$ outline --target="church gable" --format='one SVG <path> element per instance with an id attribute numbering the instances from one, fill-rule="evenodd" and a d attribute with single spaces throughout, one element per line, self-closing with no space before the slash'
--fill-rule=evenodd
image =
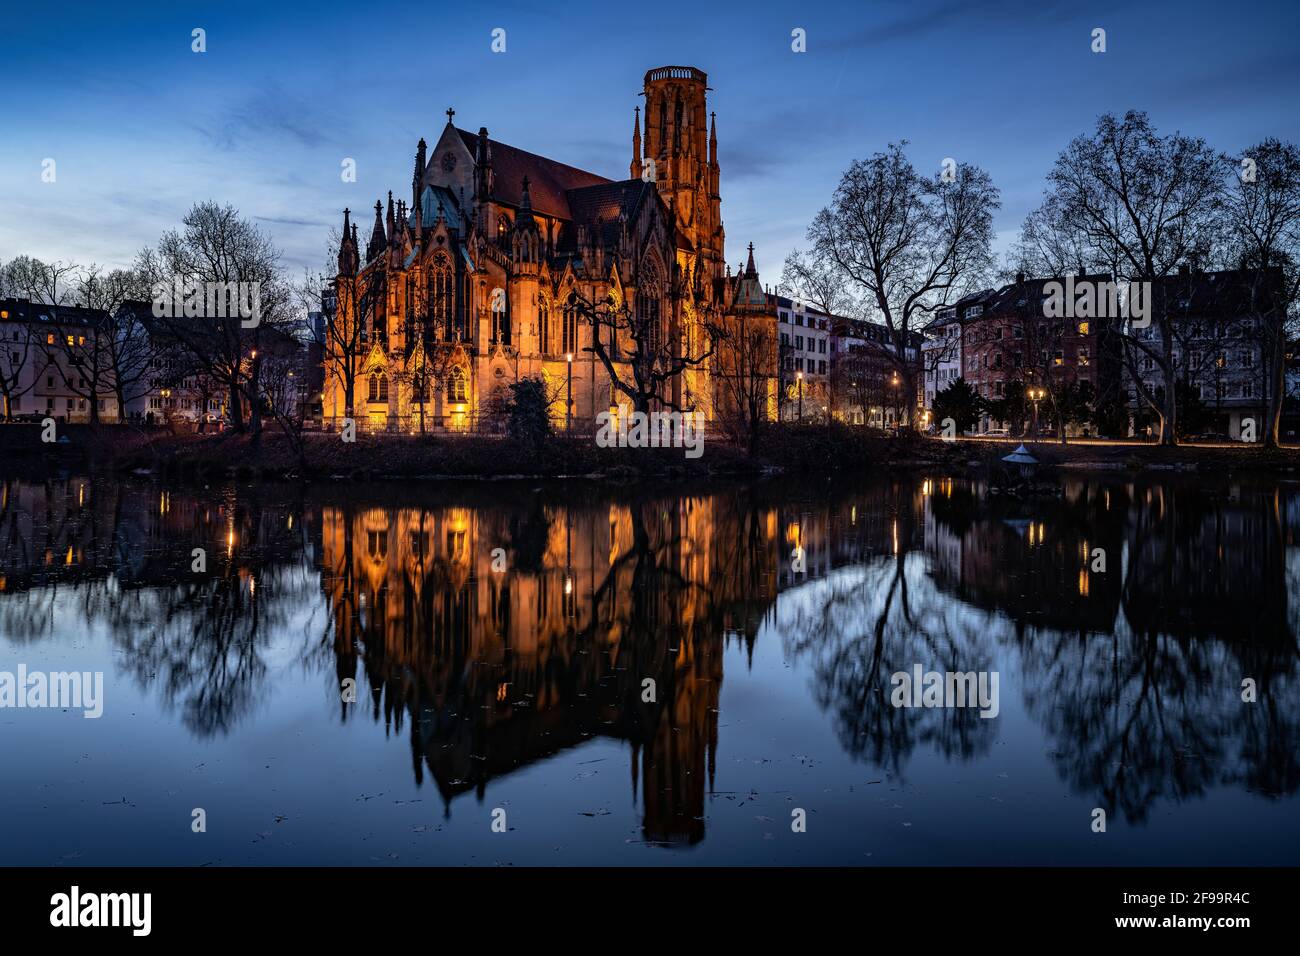
<path id="1" fill-rule="evenodd" d="M 431 153 L 422 178 L 422 186 L 442 187 L 455 196 L 464 195 L 467 199 L 474 195 L 474 173 L 475 161 L 473 139 L 468 144 L 458 130 L 448 122 Z M 432 218 L 425 218 L 426 227 L 432 222 Z"/>

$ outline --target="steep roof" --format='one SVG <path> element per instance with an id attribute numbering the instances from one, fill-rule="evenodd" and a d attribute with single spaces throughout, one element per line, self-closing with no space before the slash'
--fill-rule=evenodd
<path id="1" fill-rule="evenodd" d="M 629 220 L 633 220 L 653 186 L 639 179 L 633 179 L 570 189 L 566 194 L 573 221 L 592 222 L 599 218 L 605 221 L 617 221 L 621 211 L 626 211 Z"/>
<path id="2" fill-rule="evenodd" d="M 572 219 L 567 192 L 571 190 L 610 183 L 609 179 L 494 140 L 489 138 L 495 181 L 493 199 L 517 207 L 522 204 L 522 181 L 525 176 L 529 177 L 532 206 L 536 212 L 552 217 L 564 219 Z M 476 153 L 478 142 L 477 134 L 456 128 L 471 155 Z"/>
<path id="3" fill-rule="evenodd" d="M 51 324 L 88 327 L 105 325 L 111 319 L 107 312 L 101 309 L 67 305 L 55 306 L 29 300 L 25 298 L 0 298 L 0 312 L 6 313 L 0 320 L 11 322 L 32 323 L 47 323 Z"/>
<path id="4" fill-rule="evenodd" d="M 420 202 L 420 212 L 422 225 L 427 229 L 435 223 L 440 209 L 444 217 L 453 228 L 460 228 L 461 212 L 457 198 L 449 189 L 440 186 L 426 185 L 421 193 Z M 412 207 L 407 216 L 407 225 L 414 227 L 415 211 Z"/>
<path id="5" fill-rule="evenodd" d="M 1282 301 L 1283 274 L 1279 267 L 1267 271 L 1240 269 L 1207 272 L 1187 270 L 1157 279 L 1152 284 L 1153 307 L 1158 313 L 1166 309 L 1174 318 L 1187 317 L 1231 318 L 1268 311 Z"/>

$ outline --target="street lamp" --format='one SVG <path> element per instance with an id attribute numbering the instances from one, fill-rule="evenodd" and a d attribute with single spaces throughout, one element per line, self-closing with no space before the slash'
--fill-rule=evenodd
<path id="1" fill-rule="evenodd" d="M 566 432 L 571 434 L 572 420 L 572 379 L 573 353 L 566 353 L 567 366 L 568 372 L 567 376 L 566 395 Z"/>
<path id="2" fill-rule="evenodd" d="M 893 392 L 895 416 L 895 434 L 897 435 L 900 430 L 900 424 L 901 410 L 899 404 L 899 396 L 898 391 L 900 382 L 898 374 L 896 371 L 891 374 L 891 388 Z"/>
<path id="3" fill-rule="evenodd" d="M 1037 440 L 1038 436 L 1038 411 L 1039 403 L 1045 396 L 1045 390 L 1037 386 L 1031 386 L 1027 391 L 1027 396 L 1033 404 L 1032 432 L 1033 440 Z"/>

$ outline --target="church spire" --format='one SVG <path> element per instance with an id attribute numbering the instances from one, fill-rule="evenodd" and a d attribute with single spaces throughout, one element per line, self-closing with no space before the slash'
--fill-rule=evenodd
<path id="1" fill-rule="evenodd" d="M 375 204 L 375 221 L 371 237 L 366 250 L 366 259 L 368 263 L 381 254 L 386 247 L 386 240 L 384 228 L 382 202 L 378 199 Z"/>
<path id="2" fill-rule="evenodd" d="M 711 112 L 710 117 L 711 121 L 710 125 L 709 146 L 709 164 L 711 168 L 716 168 L 717 164 L 717 145 L 716 122 L 716 112 Z"/>
<path id="3" fill-rule="evenodd" d="M 745 269 L 744 274 L 746 278 L 757 279 L 757 274 L 753 256 L 754 247 L 752 241 L 748 246 L 748 260 Z"/>
<path id="4" fill-rule="evenodd" d="M 422 137 L 418 143 L 412 185 L 412 206 L 418 208 L 420 201 L 421 183 L 427 165 L 426 158 L 427 143 Z"/>
<path id="5" fill-rule="evenodd" d="M 480 127 L 478 134 L 475 159 L 476 201 L 481 204 L 489 199 L 494 189 L 494 176 L 491 150 L 488 131 L 486 127 Z"/>
<path id="6" fill-rule="evenodd" d="M 386 219 L 386 242 L 391 244 L 394 240 L 396 224 L 394 201 L 391 189 L 388 193 L 388 201 Z"/>
<path id="7" fill-rule="evenodd" d="M 350 209 L 345 208 L 344 215 L 344 221 L 338 256 L 338 263 L 339 273 L 343 275 L 354 275 L 358 264 L 355 235 L 355 225 L 350 223 Z"/>
<path id="8" fill-rule="evenodd" d="M 641 179 L 643 174 L 641 136 L 639 118 L 639 105 L 634 109 L 634 128 L 632 142 L 632 160 L 630 166 L 630 179 Z"/>
<path id="9" fill-rule="evenodd" d="M 516 230 L 533 233 L 538 231 L 536 219 L 533 213 L 529 183 L 529 179 L 526 175 L 522 178 L 521 201 L 519 211 L 516 217 L 515 226 Z"/>

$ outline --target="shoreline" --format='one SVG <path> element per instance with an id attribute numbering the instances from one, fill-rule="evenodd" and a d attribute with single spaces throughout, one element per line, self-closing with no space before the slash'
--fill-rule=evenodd
<path id="1" fill-rule="evenodd" d="M 93 473 L 144 474 L 286 480 L 458 481 L 569 480 L 620 482 L 646 480 L 753 479 L 783 475 L 844 475 L 939 469 L 956 473 L 995 475 L 1012 469 L 1000 461 L 1016 447 L 1016 442 L 965 439 L 949 441 L 919 436 L 891 437 L 847 426 L 782 426 L 766 430 L 754 454 L 719 439 L 705 445 L 705 455 L 688 459 L 681 448 L 598 448 L 591 436 L 555 436 L 533 449 L 506 438 L 475 436 L 362 434 L 351 444 L 330 433 L 305 433 L 301 455 L 279 430 L 266 430 L 258 443 L 240 433 L 197 435 L 118 425 L 64 425 L 59 443 L 41 444 L 39 426 L 5 425 L 0 427 L 0 471 L 40 476 L 75 470 Z M 1300 448 L 1078 444 L 1042 441 L 1026 445 L 1040 463 L 1034 472 L 1169 473 L 1235 473 L 1283 476 L 1300 471 Z"/>

